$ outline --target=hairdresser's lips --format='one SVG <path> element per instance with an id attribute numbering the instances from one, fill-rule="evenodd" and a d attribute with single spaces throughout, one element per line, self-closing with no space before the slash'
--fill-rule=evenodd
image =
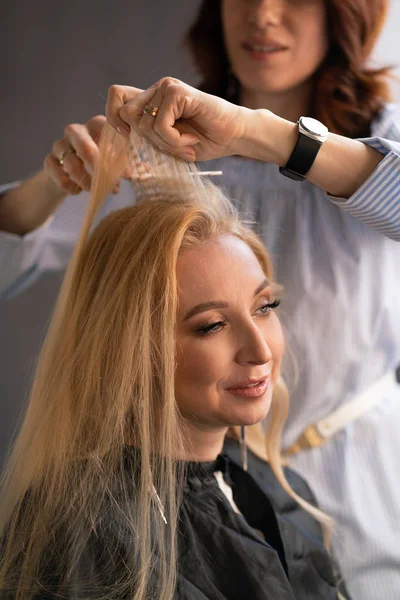
<path id="1" fill-rule="evenodd" d="M 258 62 L 268 62 L 273 61 L 280 57 L 288 51 L 287 47 L 273 40 L 260 40 L 250 40 L 243 42 L 242 47 L 251 59 Z"/>
<path id="2" fill-rule="evenodd" d="M 249 398 L 258 398 L 264 395 L 267 391 L 269 387 L 269 376 L 258 379 L 249 379 L 245 381 L 239 382 L 233 387 L 227 389 L 228 392 L 234 395 Z"/>

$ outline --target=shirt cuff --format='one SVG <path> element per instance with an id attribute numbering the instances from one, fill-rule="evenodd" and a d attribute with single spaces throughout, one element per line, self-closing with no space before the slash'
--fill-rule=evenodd
<path id="1" fill-rule="evenodd" d="M 400 242 L 400 143 L 374 137 L 359 140 L 381 153 L 384 157 L 371 174 L 351 197 L 347 199 L 331 196 L 327 194 L 327 198 L 336 205 L 370 227 L 377 230 L 382 234 Z"/>
<path id="2" fill-rule="evenodd" d="M 14 182 L 7 184 L 0 185 L 0 203 L 1 201 L 1 196 L 2 196 L 12 189 L 13 189 L 19 186 L 21 182 L 19 181 L 15 181 L 17 182 Z"/>

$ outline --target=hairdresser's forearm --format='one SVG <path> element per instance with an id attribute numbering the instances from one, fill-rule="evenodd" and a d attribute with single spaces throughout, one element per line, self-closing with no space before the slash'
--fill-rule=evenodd
<path id="1" fill-rule="evenodd" d="M 42 225 L 55 210 L 60 203 L 66 198 L 67 193 L 57 187 L 55 183 L 50 180 L 48 176 L 44 171 L 40 172 L 24 182 L 19 186 L 12 189 L 0 198 L 0 230 L 19 235 L 23 235 L 30 232 Z"/>
<path id="2" fill-rule="evenodd" d="M 361 185 L 373 171 L 384 157 L 378 152 L 361 142 L 330 133 L 307 176 L 307 180 L 335 196 L 349 198 Z M 283 166 L 287 163 L 296 143 L 298 135 L 298 126 L 265 110 L 249 111 L 245 109 L 244 117 L 246 120 L 245 135 L 237 144 L 239 154 Z"/>

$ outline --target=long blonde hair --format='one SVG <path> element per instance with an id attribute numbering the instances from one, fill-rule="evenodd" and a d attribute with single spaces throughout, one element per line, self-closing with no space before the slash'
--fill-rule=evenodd
<path id="1" fill-rule="evenodd" d="M 102 138 L 99 159 L 86 218 L 64 282 L 40 357 L 27 411 L 9 456 L 3 478 L 0 499 L 0 591 L 12 590 L 16 600 L 28 600 L 51 583 L 44 573 L 58 548 L 53 570 L 55 592 L 61 593 L 78 584 L 80 596 L 102 599 L 122 598 L 171 600 L 176 586 L 177 560 L 176 530 L 182 489 L 182 466 L 174 458 L 183 446 L 183 428 L 174 395 L 175 347 L 175 326 L 177 303 L 176 263 L 179 253 L 225 232 L 242 238 L 253 250 L 269 280 L 273 273 L 266 251 L 257 236 L 243 224 L 219 189 L 197 177 L 194 169 L 178 164 L 185 176 L 179 184 L 174 178 L 162 177 L 143 202 L 111 213 L 92 231 L 94 220 L 110 190 L 126 165 L 126 143 L 106 125 Z M 113 564 L 113 583 L 108 587 L 90 588 L 90 582 L 79 581 L 79 567 L 92 538 L 101 535 L 100 524 L 107 506 L 112 516 L 117 539 L 123 535 L 131 550 Z M 318 518 L 324 515 L 298 498 L 288 485 L 281 466 L 280 437 L 288 406 L 287 391 L 281 380 L 276 384 L 269 425 L 265 434 L 259 425 L 249 429 L 248 444 L 258 455 L 268 459 L 284 488 Z M 140 452 L 126 469 L 126 447 L 140 447 Z M 109 562 L 117 551 L 107 539 Z"/>

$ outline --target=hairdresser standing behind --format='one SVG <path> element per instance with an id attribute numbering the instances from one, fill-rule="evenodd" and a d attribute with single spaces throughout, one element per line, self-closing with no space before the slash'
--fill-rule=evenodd
<path id="1" fill-rule="evenodd" d="M 134 88 L 112 87 L 109 98 L 108 117 L 121 133 L 137 126 L 158 145 L 190 160 L 222 157 L 227 154 L 245 155 L 217 159 L 204 166 L 224 171 L 222 184 L 244 213 L 251 213 L 258 223 L 260 233 L 275 262 L 278 278 L 286 287 L 282 316 L 287 332 L 287 342 L 298 363 L 299 380 L 291 395 L 291 407 L 283 443 L 292 451 L 291 463 L 309 482 L 322 508 L 338 522 L 332 547 L 354 600 L 397 600 L 400 596 L 400 490 L 397 474 L 398 434 L 400 427 L 400 392 L 393 373 L 400 362 L 400 313 L 398 309 L 400 249 L 400 133 L 393 119 L 384 72 L 371 71 L 366 64 L 382 25 L 388 3 L 384 0 L 205 0 L 189 36 L 191 49 L 204 80 L 201 88 L 212 97 L 167 79 L 140 98 Z M 0 238 L 3 294 L 15 292 L 50 268 L 64 268 L 75 239 L 55 236 L 50 223 L 44 224 L 67 191 L 59 182 L 61 171 L 82 188 L 91 184 L 77 168 L 90 172 L 97 150 L 91 124 L 68 130 L 46 162 L 53 165 L 51 189 L 45 172 L 5 195 L 0 205 L 0 225 L 5 232 Z M 191 133 L 183 147 L 173 122 L 180 117 L 187 120 L 177 126 Z M 326 429 L 310 427 L 329 417 Z M 124 200 L 110 199 L 109 210 Z M 314 117 L 320 124 L 303 119 L 296 124 L 301 117 Z M 362 143 L 350 138 L 369 138 Z"/>

